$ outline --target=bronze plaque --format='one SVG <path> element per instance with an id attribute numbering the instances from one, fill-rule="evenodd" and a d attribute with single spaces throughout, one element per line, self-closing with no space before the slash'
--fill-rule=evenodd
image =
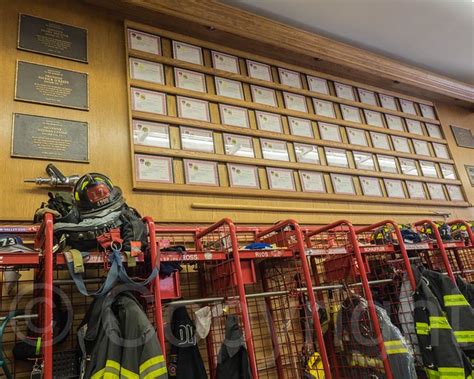
<path id="1" fill-rule="evenodd" d="M 20 49 L 54 56 L 87 63 L 87 30 L 82 28 L 72 26 L 24 14 L 20 14 L 19 20 L 18 47 Z"/>
<path id="2" fill-rule="evenodd" d="M 84 122 L 15 113 L 13 117 L 12 145 L 11 156 L 53 160 L 84 162 L 88 162 L 88 123 Z"/>
<path id="3" fill-rule="evenodd" d="M 470 129 L 459 127 L 452 125 L 451 124 L 451 128 L 458 146 L 468 148 L 473 148 L 474 150 L 474 137 L 472 132 Z"/>
<path id="4" fill-rule="evenodd" d="M 31 102 L 85 110 L 88 110 L 88 75 L 85 73 L 67 70 L 59 68 L 21 61 L 17 61 L 17 71 L 15 95 L 16 100 Z"/>

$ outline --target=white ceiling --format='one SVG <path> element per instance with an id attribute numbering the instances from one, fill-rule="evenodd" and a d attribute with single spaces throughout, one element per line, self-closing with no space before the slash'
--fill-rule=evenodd
<path id="1" fill-rule="evenodd" d="M 474 0 L 221 0 L 223 2 L 278 21 L 377 53 L 474 85 Z"/>

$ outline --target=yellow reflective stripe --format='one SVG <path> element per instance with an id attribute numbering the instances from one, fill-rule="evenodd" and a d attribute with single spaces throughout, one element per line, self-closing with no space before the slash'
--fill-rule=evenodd
<path id="1" fill-rule="evenodd" d="M 403 341 L 397 340 L 393 340 L 389 341 L 385 341 L 384 343 L 387 354 L 395 354 L 408 353 L 408 351 L 402 342 Z"/>
<path id="2" fill-rule="evenodd" d="M 139 379 L 139 375 L 131 371 L 126 369 L 123 367 L 121 367 L 120 374 L 121 374 L 121 378 L 130 379 Z"/>
<path id="3" fill-rule="evenodd" d="M 159 355 L 151 358 L 142 363 L 139 368 L 139 372 L 140 374 L 150 367 L 156 364 L 158 364 L 164 362 L 164 358 L 163 355 Z"/>
<path id="4" fill-rule="evenodd" d="M 454 334 L 458 343 L 469 343 L 474 342 L 474 331 L 454 331 Z"/>
<path id="5" fill-rule="evenodd" d="M 430 316 L 429 319 L 430 325 L 430 329 L 451 329 L 451 328 L 445 316 Z"/>
<path id="6" fill-rule="evenodd" d="M 112 360 L 107 360 L 106 363 L 106 369 L 107 367 L 115 369 L 118 371 L 120 371 L 121 367 L 119 362 Z"/>
<path id="7" fill-rule="evenodd" d="M 417 334 L 422 335 L 428 335 L 429 333 L 429 325 L 426 323 L 417 322 L 416 325 L 416 330 Z"/>
<path id="8" fill-rule="evenodd" d="M 450 379 L 465 378 L 464 370 L 463 368 L 449 367 L 438 367 L 438 371 L 440 375 L 441 378 L 446 379 Z"/>
<path id="9" fill-rule="evenodd" d="M 461 294 L 458 294 L 454 295 L 444 295 L 443 297 L 445 306 L 447 307 L 458 306 L 469 306 L 469 304 L 465 297 Z"/>
<path id="10" fill-rule="evenodd" d="M 120 376 L 114 373 L 106 372 L 105 372 L 103 377 L 101 378 L 106 379 L 120 379 Z"/>
<path id="11" fill-rule="evenodd" d="M 152 379 L 157 378 L 167 373 L 167 369 L 166 367 L 162 367 L 162 368 L 157 369 L 150 372 L 146 375 L 141 378 L 143 379 Z"/>
<path id="12" fill-rule="evenodd" d="M 400 346 L 404 346 L 403 345 L 402 341 L 398 340 L 392 340 L 390 341 L 385 341 L 384 344 L 386 347 Z"/>
<path id="13" fill-rule="evenodd" d="M 386 349 L 386 353 L 389 355 L 396 354 L 401 354 L 408 353 L 408 350 L 405 348 L 400 348 L 398 349 Z"/>
<path id="14" fill-rule="evenodd" d="M 92 378 L 90 379 L 98 379 L 103 378 L 104 372 L 105 372 L 105 368 L 102 369 L 98 371 L 90 377 Z"/>

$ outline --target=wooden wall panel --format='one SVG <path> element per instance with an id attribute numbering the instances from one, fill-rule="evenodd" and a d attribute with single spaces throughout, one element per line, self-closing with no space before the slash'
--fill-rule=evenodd
<path id="1" fill-rule="evenodd" d="M 2 81 L 0 88 L 0 145 L 0 171 L 3 175 L 0 190 L 0 220 L 29 220 L 38 206 L 47 196 L 47 189 L 23 183 L 24 179 L 43 175 L 47 161 L 10 158 L 10 149 L 12 113 L 17 112 L 64 118 L 90 122 L 90 164 L 83 164 L 59 162 L 58 166 L 67 174 L 99 171 L 109 175 L 116 184 L 120 185 L 129 204 L 161 222 L 211 222 L 226 216 L 243 223 L 271 223 L 277 220 L 290 217 L 296 218 L 302 223 L 325 223 L 342 217 L 350 219 L 359 224 L 379 220 L 393 214 L 397 221 L 403 222 L 423 217 L 423 213 L 452 211 L 452 217 L 474 218 L 473 208 L 459 208 L 408 206 L 400 206 L 314 201 L 295 199 L 253 199 L 230 196 L 198 195 L 167 193 L 133 192 L 127 102 L 126 71 L 124 53 L 123 19 L 108 11 L 78 2 L 46 0 L 19 0 L 14 2 L 3 3 L 0 12 L 0 66 Z M 88 112 L 18 102 L 13 101 L 14 90 L 15 66 L 18 59 L 80 71 L 88 72 L 90 79 L 90 108 Z M 16 49 L 18 15 L 20 12 L 50 19 L 86 28 L 89 32 L 89 65 L 22 51 Z M 474 203 L 474 190 L 470 185 L 463 165 L 473 161 L 474 151 L 457 147 L 448 126 L 452 124 L 474 128 L 474 115 L 465 109 L 441 103 L 436 103 L 441 121 L 469 201 Z M 216 209 L 216 204 L 222 205 L 222 209 Z M 244 209 L 231 209 L 241 205 Z"/>

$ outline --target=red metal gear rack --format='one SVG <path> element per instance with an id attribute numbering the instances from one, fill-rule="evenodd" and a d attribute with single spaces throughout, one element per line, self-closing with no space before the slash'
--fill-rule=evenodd
<path id="1" fill-rule="evenodd" d="M 454 270 L 454 274 L 458 274 L 470 283 L 474 282 L 474 233 L 472 230 L 471 226 L 467 221 L 459 219 L 448 221 L 448 225 L 462 225 L 466 228 L 467 238 L 463 241 L 465 245 L 452 249 L 448 249 L 447 253 Z"/>

